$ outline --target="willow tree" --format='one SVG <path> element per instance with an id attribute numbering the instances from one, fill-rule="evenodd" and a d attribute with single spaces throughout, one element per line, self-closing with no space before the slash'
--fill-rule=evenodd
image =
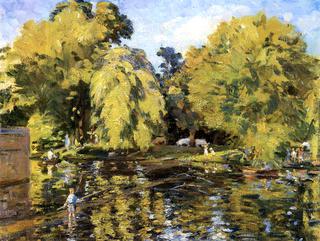
<path id="1" fill-rule="evenodd" d="M 121 148 L 122 149 L 137 148 L 144 149 L 148 148 L 153 137 L 160 133 L 162 126 L 162 118 L 164 114 L 164 101 L 160 92 L 160 88 L 154 74 L 152 66 L 146 59 L 144 52 L 140 50 L 119 47 L 112 49 L 99 49 L 100 53 L 97 54 L 96 69 L 91 80 L 90 91 L 93 107 L 95 112 L 92 118 L 92 124 L 96 126 L 101 140 L 109 147 L 115 149 Z"/>
<path id="2" fill-rule="evenodd" d="M 301 36 L 292 25 L 283 23 L 275 17 L 267 19 L 265 15 L 260 13 L 256 16 L 250 16 L 239 18 L 234 18 L 229 22 L 222 22 L 215 32 L 209 36 L 206 45 L 201 48 L 191 48 L 187 54 L 185 63 L 182 72 L 189 77 L 188 85 L 189 93 L 188 98 L 194 111 L 200 115 L 205 125 L 211 128 L 225 130 L 233 135 L 241 138 L 243 146 L 255 146 L 263 159 L 274 159 L 274 153 L 279 151 L 286 144 L 300 142 L 307 139 L 313 124 L 311 118 L 307 118 L 308 104 L 307 100 L 315 85 L 315 81 L 318 77 L 316 70 L 319 66 L 319 62 L 306 53 L 306 45 Z"/>
<path id="3" fill-rule="evenodd" d="M 91 4 L 85 1 L 71 1 L 57 4 L 56 10 L 51 15 L 51 21 L 45 20 L 38 22 L 32 20 L 25 23 L 22 28 L 21 35 L 14 41 L 12 49 L 8 53 L 6 57 L 7 72 L 9 76 L 14 78 L 17 88 L 15 92 L 16 98 L 11 98 L 13 105 L 20 108 L 27 106 L 29 111 L 23 111 L 27 120 L 34 115 L 41 116 L 45 119 L 51 119 L 50 123 L 55 123 L 57 129 L 75 133 L 77 140 L 86 136 L 90 123 L 90 104 L 89 93 L 90 77 L 92 73 L 94 61 L 92 57 L 94 50 L 104 43 L 111 44 L 117 44 L 121 42 L 120 38 L 130 38 L 133 31 L 131 21 L 124 15 L 120 14 L 118 9 L 114 4 L 107 2 L 101 2 L 97 4 L 95 12 L 92 11 Z"/>

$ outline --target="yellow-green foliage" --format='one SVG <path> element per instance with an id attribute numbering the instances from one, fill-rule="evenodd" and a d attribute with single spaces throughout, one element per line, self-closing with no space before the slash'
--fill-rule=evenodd
<path id="1" fill-rule="evenodd" d="M 27 127 L 30 129 L 31 143 L 43 139 L 50 139 L 52 136 L 54 129 L 55 125 L 54 121 L 49 117 L 51 116 L 43 115 L 42 115 L 37 112 L 30 117 Z"/>
<path id="2" fill-rule="evenodd" d="M 133 31 L 131 23 L 124 15 L 120 14 L 116 5 L 106 2 L 98 2 L 95 14 L 91 13 L 90 3 L 77 3 L 73 1 L 63 3 L 58 4 L 50 21 L 46 20 L 36 22 L 32 20 L 25 23 L 21 31 L 21 35 L 15 41 L 6 58 L 7 69 L 15 79 L 15 83 L 18 87 L 17 92 L 8 97 L 12 102 L 5 108 L 9 109 L 17 106 L 25 113 L 27 119 L 34 113 L 28 123 L 32 131 L 32 140 L 38 140 L 52 134 L 52 129 L 48 129 L 47 113 L 53 117 L 49 127 L 55 122 L 57 129 L 74 133 L 79 138 L 86 134 L 89 123 L 85 123 L 90 115 L 90 100 L 88 94 L 92 73 L 94 75 L 91 95 L 95 97 L 92 104 L 103 111 L 95 117 L 103 118 L 105 125 L 98 127 L 101 131 L 108 126 L 108 135 L 111 147 L 134 147 L 147 148 L 150 144 L 153 135 L 160 129 L 161 115 L 164 109 L 163 101 L 158 89 L 151 65 L 147 62 L 143 53 L 139 52 L 132 54 L 127 49 L 119 48 L 112 50 L 105 56 L 103 51 L 108 51 L 112 43 L 121 43 L 120 38 L 130 38 Z M 101 60 L 105 62 L 102 67 L 94 60 Z M 122 60 L 122 57 L 133 58 L 127 61 Z M 101 98 L 102 104 L 97 100 Z M 27 105 L 27 110 L 23 109 Z"/>
<path id="3" fill-rule="evenodd" d="M 92 118 L 97 121 L 99 134 L 108 147 L 116 149 L 121 148 L 125 149 L 138 147 L 142 149 L 148 148 L 151 143 L 152 137 L 158 133 L 162 126 L 162 117 L 164 113 L 164 101 L 160 93 L 158 85 L 151 68 L 146 60 L 143 52 L 122 47 L 118 47 L 108 51 L 99 60 L 105 63 L 93 74 L 90 90 L 92 101 L 96 114 L 95 118 Z"/>
<path id="4" fill-rule="evenodd" d="M 105 27 L 96 21 L 87 21 L 86 18 L 82 12 L 68 8 L 57 16 L 54 22 L 48 21 L 41 21 L 39 24 L 31 20 L 25 23 L 22 29 L 21 36 L 14 43 L 13 49 L 17 55 L 22 58 L 32 58 L 36 53 L 41 55 L 41 54 L 52 57 L 56 57 L 69 61 L 65 64 L 71 65 L 74 60 L 72 56 L 72 51 L 76 52 L 81 57 L 85 57 L 87 49 L 85 47 L 90 47 L 95 43 L 104 38 Z"/>
<path id="5" fill-rule="evenodd" d="M 185 66 L 176 78 L 179 82 L 179 76 L 189 76 L 188 86 L 190 94 L 188 98 L 192 106 L 192 110 L 201 115 L 205 125 L 212 128 L 225 130 L 241 138 L 245 146 L 255 146 L 263 159 L 273 159 L 274 151 L 283 143 L 289 141 L 303 141 L 307 136 L 311 118 L 307 118 L 307 110 L 305 101 L 310 94 L 315 85 L 315 81 L 319 76 L 314 70 L 319 67 L 319 62 L 305 52 L 306 46 L 300 34 L 296 32 L 292 25 L 282 23 L 275 17 L 268 19 L 264 14 L 233 19 L 228 23 L 221 23 L 216 31 L 208 37 L 207 45 L 199 49 L 191 48 L 187 54 Z"/>

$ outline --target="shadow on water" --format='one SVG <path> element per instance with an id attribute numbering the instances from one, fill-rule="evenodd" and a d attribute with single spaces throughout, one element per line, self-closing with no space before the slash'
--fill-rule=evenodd
<path id="1" fill-rule="evenodd" d="M 319 184 L 319 176 L 315 176 L 307 182 L 288 182 L 284 178 L 272 179 L 259 179 L 252 177 L 246 177 L 226 165 L 202 163 L 183 163 L 173 160 L 169 161 L 148 160 L 144 161 L 96 161 L 83 163 L 77 166 L 64 162 L 59 166 L 41 166 L 38 161 L 32 161 L 32 172 L 30 190 L 31 209 L 28 218 L 0 222 L 0 239 L 11 240 L 158 240 L 298 240 L 316 240 L 320 235 L 320 220 L 319 205 L 320 201 Z M 56 211 L 65 201 L 67 189 L 71 185 L 76 185 L 76 191 L 79 197 L 101 191 L 99 195 L 94 195 L 80 204 L 78 208 L 75 225 L 68 226 L 66 211 Z M 25 197 L 29 186 L 17 187 L 15 197 Z M 1 195 L 6 190 L 0 189 Z M 15 212 L 19 213 L 17 204 Z"/>

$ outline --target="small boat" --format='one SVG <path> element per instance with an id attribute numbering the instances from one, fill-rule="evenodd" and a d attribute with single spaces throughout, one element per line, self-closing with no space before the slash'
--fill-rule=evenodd
<path id="1" fill-rule="evenodd" d="M 320 167 L 320 161 L 313 161 L 311 164 L 314 166 L 319 167 Z"/>
<path id="2" fill-rule="evenodd" d="M 274 178 L 279 176 L 279 170 L 273 169 L 259 169 L 247 167 L 246 167 L 242 169 L 243 174 L 246 176 L 254 176 L 263 178 L 267 178 L 269 177 Z"/>
<path id="3" fill-rule="evenodd" d="M 57 158 L 52 158 L 54 159 L 49 160 L 46 158 L 42 158 L 40 159 L 41 161 L 39 163 L 40 166 L 55 165 L 61 162 L 61 159 Z"/>
<path id="4" fill-rule="evenodd" d="M 310 170 L 312 171 L 308 171 L 308 175 L 313 175 L 311 176 L 320 175 L 320 170 Z"/>
<path id="5" fill-rule="evenodd" d="M 294 162 L 296 163 L 287 163 L 283 165 L 284 168 L 299 169 L 303 169 L 310 168 L 314 165 L 310 162 L 304 162 L 298 163 Z"/>

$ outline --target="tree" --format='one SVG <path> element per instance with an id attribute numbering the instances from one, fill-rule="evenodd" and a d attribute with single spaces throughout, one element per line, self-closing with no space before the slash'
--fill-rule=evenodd
<path id="1" fill-rule="evenodd" d="M 301 36 L 292 25 L 282 23 L 275 17 L 268 19 L 261 13 L 256 16 L 250 16 L 239 18 L 234 18 L 228 23 L 221 23 L 216 31 L 208 37 L 208 43 L 201 48 L 191 48 L 187 54 L 186 61 L 181 73 L 189 77 L 188 86 L 189 93 L 188 98 L 194 111 L 200 115 L 204 124 L 210 128 L 226 130 L 230 133 L 241 138 L 243 146 L 255 146 L 260 154 L 260 158 L 267 160 L 273 160 L 275 152 L 280 151 L 284 147 L 284 143 L 294 142 L 300 142 L 304 140 L 312 123 L 307 121 L 307 104 L 306 100 L 315 86 L 315 80 L 320 76 L 315 72 L 320 62 L 306 53 L 306 45 Z M 178 77 L 178 81 L 182 79 Z"/>
<path id="2" fill-rule="evenodd" d="M 175 49 L 171 47 L 160 47 L 159 51 L 157 52 L 157 56 L 162 57 L 162 58 L 164 62 L 159 65 L 160 71 L 161 69 L 162 74 L 161 78 L 162 80 L 161 84 L 164 84 L 164 82 L 172 77 L 181 67 L 183 63 L 183 59 L 181 53 L 176 53 Z"/>
<path id="3" fill-rule="evenodd" d="M 89 80 L 78 74 L 85 68 L 90 69 L 91 56 L 97 44 L 104 40 L 105 36 L 106 28 L 95 20 L 88 20 L 83 12 L 77 8 L 77 4 L 72 1 L 70 7 L 66 8 L 57 15 L 54 21 L 42 21 L 38 23 L 31 21 L 24 24 L 21 36 L 15 41 L 11 50 L 8 54 L 8 75 L 14 78 L 16 84 L 19 88 L 16 93 L 21 101 L 15 103 L 16 106 L 28 105 L 31 109 L 28 114 L 39 113 L 41 115 L 49 115 L 53 117 L 57 124 L 57 129 L 62 129 L 66 131 L 75 130 L 75 135 L 78 140 L 82 137 L 80 133 L 86 133 L 85 127 L 89 125 L 84 125 L 82 119 L 74 119 L 71 110 L 75 108 L 76 112 L 85 113 L 84 109 L 91 107 L 83 99 L 88 96 L 83 92 L 75 92 L 82 83 Z M 76 107 L 71 105 L 78 102 Z M 90 92 L 87 88 L 86 93 Z M 80 99 L 84 101 L 76 101 Z"/>
<path id="4" fill-rule="evenodd" d="M 164 101 L 160 92 L 160 88 L 155 78 L 152 66 L 146 59 L 144 52 L 140 50 L 119 47 L 112 49 L 106 50 L 104 54 L 98 54 L 99 58 L 97 62 L 96 70 L 92 77 L 90 91 L 94 112 L 92 123 L 97 126 L 97 131 L 102 141 L 108 144 L 108 146 L 114 149 L 125 149 L 134 148 L 147 149 L 150 145 L 152 138 L 160 132 L 163 125 L 162 118 L 165 113 L 164 105 Z"/>
<path id="5" fill-rule="evenodd" d="M 176 140 L 177 136 L 181 135 L 179 132 L 187 130 L 189 131 L 189 137 L 191 141 L 191 144 L 194 144 L 195 134 L 198 128 L 196 122 L 197 118 L 197 114 L 190 110 L 190 105 L 186 97 L 188 93 L 187 80 L 182 78 L 179 79 L 184 81 L 176 82 L 173 77 L 175 74 L 179 76 L 179 71 L 183 65 L 183 59 L 181 53 L 176 53 L 175 49 L 171 47 L 161 47 L 157 53 L 157 55 L 163 58 L 163 63 L 161 63 L 159 67 L 162 73 L 159 79 L 162 93 L 165 98 L 166 102 L 166 109 L 168 110 L 167 114 L 165 118 L 168 128 L 168 138 Z"/>
<path id="6" fill-rule="evenodd" d="M 199 116 L 196 112 L 192 111 L 188 97 L 189 92 L 187 84 L 189 80 L 188 76 L 183 73 L 176 73 L 176 75 L 166 82 L 165 86 L 167 90 L 165 95 L 166 105 L 168 112 L 166 118 L 168 126 L 169 133 L 173 134 L 176 141 L 177 136 L 176 135 L 178 130 L 181 132 L 188 131 L 189 133 L 190 145 L 194 145 L 196 132 L 199 128 Z"/>
<path id="7" fill-rule="evenodd" d="M 19 108 L 15 105 L 21 97 L 15 93 L 19 89 L 16 84 L 14 79 L 7 74 L 6 69 L 6 62 L 8 53 L 11 49 L 9 47 L 5 47 L 0 49 L 0 127 L 10 126 L 15 125 L 26 125 L 27 119 L 25 113 L 28 109 L 25 105 Z"/>
<path id="8" fill-rule="evenodd" d="M 98 66 L 108 69 L 104 58 L 106 51 L 110 51 L 117 45 L 121 44 L 121 38 L 129 38 L 133 32 L 132 23 L 125 15 L 120 14 L 118 7 L 112 3 L 104 2 L 99 2 L 94 13 L 90 3 L 85 1 L 72 1 L 59 3 L 51 15 L 51 20 L 38 22 L 29 21 L 24 24 L 20 35 L 14 42 L 6 57 L 6 74 L 13 79 L 16 88 L 9 99 L 11 104 L 16 108 L 29 108 L 24 113 L 26 122 L 31 128 L 40 123 L 54 125 L 55 128 L 47 128 L 49 134 L 56 135 L 62 131 L 72 133 L 79 142 L 83 142 L 87 140 L 89 130 L 91 126 L 92 112 L 90 95 L 96 95 L 91 89 L 91 81 L 99 79 L 98 77 L 92 78 L 96 71 L 102 71 Z M 153 124 L 156 117 L 152 116 L 153 112 L 145 109 L 153 107 L 147 105 L 153 99 L 152 94 L 157 92 L 147 85 L 152 82 L 153 70 L 149 62 L 140 54 L 132 54 L 133 61 L 142 61 L 138 58 L 144 59 L 145 63 L 141 68 L 141 76 L 136 77 L 146 84 L 134 86 L 136 93 L 144 93 L 147 98 L 145 102 L 141 100 L 139 105 L 143 112 L 150 116 L 141 117 Z M 123 65 L 127 65 L 127 61 L 118 59 L 119 68 L 114 68 L 120 73 Z M 141 120 L 135 128 L 145 129 L 145 124 Z M 127 111 L 131 113 L 131 105 L 126 105 Z M 135 147 L 147 146 L 147 144 L 140 145 L 135 142 Z M 123 74 L 133 75 L 132 70 Z M 142 132 L 131 131 L 137 136 Z M 121 57 L 131 58 L 129 54 Z M 114 66 L 112 62 L 108 62 L 109 66 Z M 118 88 L 126 88 L 123 85 Z M 124 93 L 129 90 L 123 89 Z M 133 66 L 137 65 L 131 61 Z M 43 122 L 39 121 L 43 118 Z"/>
<path id="9" fill-rule="evenodd" d="M 53 21 L 55 20 L 56 16 L 66 9 L 70 9 L 72 7 L 82 12 L 88 20 L 93 19 L 97 20 L 100 24 L 106 27 L 105 37 L 105 41 L 116 43 L 121 43 L 121 38 L 130 39 L 133 32 L 133 26 L 131 20 L 128 19 L 126 15 L 120 14 L 119 9 L 115 4 L 108 2 L 98 2 L 96 6 L 96 10 L 94 13 L 92 10 L 92 3 L 82 0 L 70 0 L 72 1 L 62 2 L 57 4 L 55 9 L 51 12 L 50 16 L 50 20 Z"/>

